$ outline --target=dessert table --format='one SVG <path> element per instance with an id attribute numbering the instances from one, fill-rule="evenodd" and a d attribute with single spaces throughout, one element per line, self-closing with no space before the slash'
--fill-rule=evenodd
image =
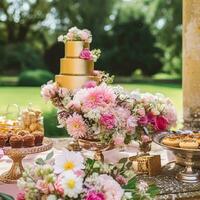
<path id="1" fill-rule="evenodd" d="M 190 184 L 178 182 L 174 177 L 175 172 L 181 168 L 180 166 L 177 166 L 172 162 L 174 159 L 173 155 L 165 150 L 164 150 L 154 143 L 152 146 L 152 150 L 151 154 L 161 154 L 161 163 L 163 167 L 161 175 L 151 177 L 146 175 L 139 175 L 136 177 L 140 180 L 144 180 L 150 183 L 155 182 L 160 189 L 160 195 L 156 199 L 160 200 L 169 199 L 200 199 L 200 183 Z M 138 148 L 136 144 L 134 144 L 122 150 L 118 149 L 119 150 L 112 150 L 104 153 L 105 161 L 116 162 L 120 159 L 124 157 L 131 156 L 136 154 Z M 18 189 L 16 184 L 10 184 L 0 183 L 0 192 L 8 194 L 16 198 L 17 193 L 21 190 Z M 53 139 L 54 146 L 53 150 L 54 154 L 58 154 L 62 152 L 62 148 L 66 147 L 70 141 L 69 139 Z M 33 163 L 34 159 L 35 159 L 39 156 L 40 157 L 44 156 L 50 151 L 32 155 L 30 155 L 25 158 L 23 162 L 24 168 L 29 164 Z M 4 156 L 0 161 L 0 173 L 6 171 L 11 165 L 11 161 L 8 157 Z M 166 164 L 170 162 L 170 164 Z"/>

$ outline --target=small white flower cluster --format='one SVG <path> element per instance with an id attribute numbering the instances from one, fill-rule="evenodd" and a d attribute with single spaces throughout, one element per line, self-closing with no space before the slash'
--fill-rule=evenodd
<path id="1" fill-rule="evenodd" d="M 60 35 L 58 38 L 58 42 L 63 42 L 65 43 L 67 41 L 83 41 L 87 43 L 91 43 L 92 41 L 92 36 L 90 31 L 86 29 L 81 30 L 76 27 L 73 27 L 69 29 L 67 34 L 65 35 Z"/>

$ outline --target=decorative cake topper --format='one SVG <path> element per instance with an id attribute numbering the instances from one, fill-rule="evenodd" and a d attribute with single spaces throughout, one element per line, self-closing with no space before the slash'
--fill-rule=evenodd
<path id="1" fill-rule="evenodd" d="M 69 29 L 67 34 L 65 35 L 60 35 L 58 38 L 58 42 L 63 42 L 65 43 L 67 41 L 83 41 L 87 43 L 91 43 L 92 41 L 92 35 L 90 31 L 86 29 L 81 29 L 83 30 L 76 28 L 78 27 L 73 27 Z"/>

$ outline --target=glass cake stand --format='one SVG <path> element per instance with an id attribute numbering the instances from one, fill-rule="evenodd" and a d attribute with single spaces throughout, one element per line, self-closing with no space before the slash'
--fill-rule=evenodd
<path id="1" fill-rule="evenodd" d="M 22 163 L 22 161 L 26 156 L 30 154 L 34 154 L 50 150 L 53 146 L 53 142 L 49 139 L 48 138 L 44 138 L 43 144 L 41 146 L 37 146 L 26 148 L 17 148 L 5 147 L 3 148 L 4 154 L 5 155 L 6 155 L 13 161 L 12 164 L 11 168 L 6 172 L 0 175 L 0 181 L 6 183 L 14 183 L 21 177 L 24 170 Z"/>
<path id="2" fill-rule="evenodd" d="M 200 149 L 183 149 L 183 148 L 168 146 L 161 143 L 163 142 L 161 142 L 164 137 L 167 137 L 171 135 L 173 133 L 169 133 L 165 132 L 165 133 L 158 134 L 154 136 L 153 141 L 161 146 L 165 149 L 173 152 L 174 155 L 179 158 L 180 157 L 184 158 L 184 166 L 185 166 L 184 170 L 177 173 L 175 177 L 180 181 L 189 183 L 193 183 L 200 182 L 200 176 L 198 172 L 194 169 L 195 163 L 196 162 L 200 160 Z"/>

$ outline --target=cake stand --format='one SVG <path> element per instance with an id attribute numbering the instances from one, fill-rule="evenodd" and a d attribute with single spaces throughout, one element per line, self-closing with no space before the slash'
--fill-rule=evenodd
<path id="1" fill-rule="evenodd" d="M 104 159 L 103 152 L 106 151 L 113 149 L 114 147 L 113 145 L 109 143 L 107 144 L 103 144 L 98 140 L 92 139 L 94 140 L 84 139 L 78 139 L 78 143 L 80 147 L 86 150 L 91 151 L 95 153 L 94 155 L 94 159 L 100 161 L 104 162 Z"/>
<path id="2" fill-rule="evenodd" d="M 6 155 L 13 161 L 12 164 L 11 168 L 6 172 L 0 175 L 0 181 L 6 183 L 14 183 L 21 177 L 24 170 L 22 163 L 22 161 L 27 155 L 32 154 L 43 152 L 49 150 L 53 147 L 53 143 L 50 139 L 46 138 L 45 137 L 43 143 L 41 146 L 37 146 L 26 148 L 17 148 L 5 147 L 3 148 L 4 154 L 5 155 Z"/>
<path id="3" fill-rule="evenodd" d="M 161 146 L 165 149 L 173 152 L 174 155 L 179 158 L 180 157 L 182 157 L 184 161 L 184 163 L 183 163 L 185 167 L 183 171 L 178 172 L 176 175 L 176 179 L 183 182 L 192 183 L 199 182 L 200 180 L 200 176 L 198 172 L 194 169 L 195 163 L 200 160 L 200 149 L 186 149 L 175 147 L 165 145 L 161 142 L 163 138 L 171 135 L 171 133 L 161 133 L 154 136 L 153 141 Z"/>

